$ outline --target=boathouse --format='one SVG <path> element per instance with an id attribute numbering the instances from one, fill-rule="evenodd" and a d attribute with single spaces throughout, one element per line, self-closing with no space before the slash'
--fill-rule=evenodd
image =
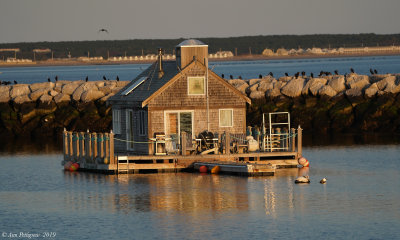
<path id="1" fill-rule="evenodd" d="M 252 101 L 218 75 L 208 68 L 208 46 L 200 41 L 191 39 L 184 41 L 176 46 L 176 61 L 164 61 L 162 48 L 158 50 L 158 60 L 141 73 L 119 92 L 108 100 L 108 104 L 112 104 L 113 131 L 115 138 L 115 153 L 126 155 L 151 155 L 155 153 L 157 145 L 149 142 L 159 136 L 170 140 L 172 149 L 177 149 L 181 140 L 180 136 L 184 132 L 188 135 L 188 139 L 192 139 L 205 130 L 215 133 L 229 132 L 233 134 L 246 134 L 246 104 Z"/>

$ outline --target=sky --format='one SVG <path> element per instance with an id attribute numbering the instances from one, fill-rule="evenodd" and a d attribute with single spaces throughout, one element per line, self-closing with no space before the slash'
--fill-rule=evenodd
<path id="1" fill-rule="evenodd" d="M 308 34 L 369 33 L 383 34 L 400 33 L 399 15 L 400 5 L 400 0 L 27 0 L 26 0 L 0 0 L 0 43 L 51 41 L 114 40 L 135 39 L 163 39 L 217 37 L 252 36 L 257 35 Z M 109 33 L 97 31 L 102 28 L 107 29 Z"/>

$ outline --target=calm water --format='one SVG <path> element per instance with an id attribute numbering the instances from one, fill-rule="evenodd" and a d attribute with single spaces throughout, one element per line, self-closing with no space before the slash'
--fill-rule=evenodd
<path id="1" fill-rule="evenodd" d="M 0 158 L 0 233 L 33 233 L 55 232 L 57 239 L 400 239 L 400 145 L 364 145 L 304 147 L 304 155 L 312 162 L 308 173 L 303 169 L 289 169 L 277 171 L 276 176 L 251 178 L 221 175 L 203 175 L 192 173 L 107 176 L 99 174 L 64 172 L 60 164 L 62 157 L 59 151 L 42 146 L 40 151 L 32 155 L 28 148 L 16 153 L 3 152 Z M 295 185 L 294 180 L 300 174 L 310 174 L 311 184 Z M 328 178 L 327 184 L 321 185 L 318 181 L 324 177 Z"/>
<path id="2" fill-rule="evenodd" d="M 375 56 L 371 57 L 324 58 L 294 59 L 272 60 L 246 61 L 216 62 L 210 62 L 210 67 L 219 75 L 224 74 L 226 79 L 232 74 L 235 79 L 239 76 L 245 79 L 258 78 L 259 74 L 265 75 L 272 71 L 275 77 L 283 76 L 285 72 L 292 74 L 304 71 L 308 74 L 312 71 L 315 75 L 322 70 L 332 72 L 337 69 L 341 74 L 348 73 L 351 66 L 358 74 L 369 74 L 369 68 L 377 69 L 379 73 L 400 73 L 400 56 Z M 122 80 L 132 80 L 141 72 L 149 66 L 149 64 L 127 64 L 125 65 L 102 65 L 80 66 L 61 66 L 39 67 L 16 67 L 0 68 L 0 81 L 12 81 L 16 80 L 19 83 L 26 83 L 43 82 L 50 78 L 53 82 L 56 75 L 61 79 L 66 80 L 83 80 L 88 76 L 90 80 L 100 80 L 105 76 L 109 79 L 115 79 L 117 75 Z"/>

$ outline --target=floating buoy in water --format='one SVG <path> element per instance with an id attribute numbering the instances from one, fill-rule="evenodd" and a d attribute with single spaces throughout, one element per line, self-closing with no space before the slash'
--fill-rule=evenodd
<path id="1" fill-rule="evenodd" d="M 70 171 L 77 171 L 78 170 L 80 166 L 79 167 L 79 163 L 73 163 L 70 167 Z"/>
<path id="2" fill-rule="evenodd" d="M 207 173 L 208 169 L 207 166 L 203 166 L 205 165 L 201 166 L 200 165 L 199 172 L 202 173 Z"/>
<path id="3" fill-rule="evenodd" d="M 328 179 L 324 178 L 321 180 L 320 181 L 321 184 L 325 184 L 327 180 Z"/>
<path id="4" fill-rule="evenodd" d="M 309 177 L 308 175 L 306 176 L 298 177 L 295 181 L 296 184 L 301 183 L 310 183 Z"/>
<path id="5" fill-rule="evenodd" d="M 298 160 L 298 163 L 304 167 L 309 167 L 309 162 L 306 158 L 302 157 L 301 156 Z"/>
<path id="6" fill-rule="evenodd" d="M 218 174 L 220 171 L 220 166 L 215 166 L 211 169 L 211 173 L 214 174 Z"/>
<path id="7" fill-rule="evenodd" d="M 64 169 L 64 170 L 68 170 L 66 171 L 70 170 L 70 168 L 73 162 L 69 161 L 66 163 L 65 162 Z"/>

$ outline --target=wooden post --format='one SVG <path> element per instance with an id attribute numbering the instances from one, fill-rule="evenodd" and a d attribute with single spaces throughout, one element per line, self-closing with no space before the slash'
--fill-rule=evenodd
<path id="1" fill-rule="evenodd" d="M 68 133 L 64 127 L 63 136 L 63 147 L 64 161 L 69 161 L 68 144 Z"/>
<path id="2" fill-rule="evenodd" d="M 291 135 L 291 151 L 294 152 L 295 152 L 295 138 L 294 133 L 295 135 L 295 129 L 293 128 L 291 128 L 290 137 Z"/>
<path id="3" fill-rule="evenodd" d="M 302 155 L 302 130 L 299 124 L 297 131 L 298 131 L 297 148 L 298 156 L 301 157 Z"/>
<path id="4" fill-rule="evenodd" d="M 110 136 L 110 142 L 109 140 L 110 146 L 110 163 L 112 164 L 116 164 L 114 154 L 114 134 L 111 129 Z"/>
<path id="5" fill-rule="evenodd" d="M 72 161 L 73 161 L 73 147 L 72 136 L 72 132 L 67 132 L 68 149 L 69 160 Z"/>
<path id="6" fill-rule="evenodd" d="M 78 135 L 79 146 L 80 152 L 80 160 L 81 162 L 85 162 L 86 164 L 85 157 L 85 144 L 84 139 L 85 141 L 84 132 L 79 132 Z"/>
<path id="7" fill-rule="evenodd" d="M 282 145 L 281 137 L 280 133 L 281 135 L 281 130 L 280 128 L 276 128 L 276 132 L 275 133 L 279 135 L 276 135 L 277 148 L 280 148 L 278 149 L 277 150 L 277 151 L 281 151 Z"/>
<path id="8" fill-rule="evenodd" d="M 85 152 L 86 160 L 92 162 L 92 136 L 89 131 L 89 129 L 86 133 L 85 138 L 86 147 Z"/>
<path id="9" fill-rule="evenodd" d="M 98 149 L 98 153 L 97 155 L 99 159 L 100 157 L 101 163 L 103 163 L 104 153 L 104 147 L 103 142 L 104 134 L 102 133 L 98 133 L 97 136 Z"/>
<path id="10" fill-rule="evenodd" d="M 181 134 L 181 155 L 186 156 L 187 139 L 187 135 L 186 132 L 182 131 Z"/>
<path id="11" fill-rule="evenodd" d="M 92 162 L 95 163 L 96 163 L 97 153 L 98 155 L 97 148 L 97 134 L 95 133 L 90 134 L 92 135 Z"/>
<path id="12" fill-rule="evenodd" d="M 103 142 L 104 150 L 104 162 L 105 164 L 109 164 L 110 163 L 109 152 L 110 154 L 109 145 L 109 133 L 104 133 L 104 138 Z"/>
<path id="13" fill-rule="evenodd" d="M 225 132 L 225 154 L 230 154 L 230 134 L 229 132 Z"/>

